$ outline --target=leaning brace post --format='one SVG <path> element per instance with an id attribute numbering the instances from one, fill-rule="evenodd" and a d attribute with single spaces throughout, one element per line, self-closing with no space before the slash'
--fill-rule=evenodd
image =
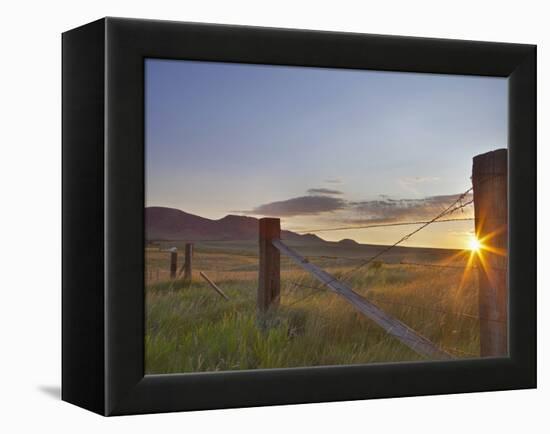
<path id="1" fill-rule="evenodd" d="M 186 243 L 185 245 L 185 249 L 184 272 L 184 281 L 186 284 L 190 284 L 192 280 L 192 267 L 193 247 L 193 243 Z"/>
<path id="2" fill-rule="evenodd" d="M 170 279 L 173 280 L 176 278 L 177 270 L 177 250 L 173 249 L 170 253 Z"/>
<path id="3" fill-rule="evenodd" d="M 490 357 L 506 356 L 508 351 L 507 321 L 508 313 L 507 253 L 508 225 L 507 176 L 507 149 L 501 149 L 476 156 L 473 160 L 472 179 L 474 196 L 475 224 L 476 235 L 482 245 L 478 258 L 479 280 L 480 352 L 481 356 Z"/>
<path id="4" fill-rule="evenodd" d="M 272 245 L 272 241 L 280 239 L 280 219 L 274 218 L 262 218 L 259 222 L 259 279 L 257 299 L 257 308 L 260 313 L 266 313 L 270 308 L 279 306 L 280 296 L 280 255 L 279 250 Z"/>

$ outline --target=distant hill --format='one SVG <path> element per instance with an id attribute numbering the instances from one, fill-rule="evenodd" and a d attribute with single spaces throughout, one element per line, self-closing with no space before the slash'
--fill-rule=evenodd
<path id="1" fill-rule="evenodd" d="M 359 246 L 359 242 L 358 244 L 355 240 L 349 239 L 343 239 L 339 241 L 338 240 L 338 244 L 345 246 L 353 247 L 355 246 Z"/>
<path id="2" fill-rule="evenodd" d="M 197 241 L 202 240 L 254 240 L 258 238 L 258 219 L 246 216 L 229 215 L 217 220 L 208 219 L 173 208 L 161 207 L 147 207 L 145 211 L 146 238 L 148 241 L 179 240 Z M 325 242 L 314 234 L 301 235 L 290 231 L 283 230 L 281 235 L 283 239 L 312 243 Z"/>

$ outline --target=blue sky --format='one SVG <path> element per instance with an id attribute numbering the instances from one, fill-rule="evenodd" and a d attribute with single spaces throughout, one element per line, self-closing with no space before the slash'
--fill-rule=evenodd
<path id="1" fill-rule="evenodd" d="M 146 205 L 172 207 L 210 218 L 220 218 L 229 213 L 282 217 L 284 227 L 297 230 L 370 220 L 385 221 L 427 216 L 450 198 L 432 199 L 464 192 L 469 187 L 472 156 L 507 146 L 507 80 L 499 78 L 220 63 L 147 59 L 146 67 Z M 445 229 L 436 229 L 411 244 L 430 245 L 443 237 L 445 246 L 456 246 L 471 228 L 469 224 L 452 223 Z M 362 242 L 389 243 L 403 229 L 387 231 L 356 231 L 351 236 Z M 328 239 L 350 238 L 350 233 L 319 234 Z"/>

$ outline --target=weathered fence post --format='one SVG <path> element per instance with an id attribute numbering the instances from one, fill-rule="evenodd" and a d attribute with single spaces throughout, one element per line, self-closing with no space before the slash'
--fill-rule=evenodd
<path id="1" fill-rule="evenodd" d="M 192 267 L 193 247 L 193 243 L 186 243 L 185 248 L 184 272 L 184 282 L 188 284 L 190 284 L 192 280 Z"/>
<path id="2" fill-rule="evenodd" d="M 176 279 L 177 271 L 177 252 L 176 248 L 172 248 L 170 251 L 170 279 L 172 280 Z"/>
<path id="3" fill-rule="evenodd" d="M 476 156 L 473 160 L 472 179 L 474 196 L 475 224 L 476 235 L 482 244 L 478 259 L 479 279 L 480 356 L 504 356 L 508 354 L 507 316 L 508 310 L 507 258 L 508 222 L 507 177 L 507 149 L 501 149 Z"/>
<path id="4" fill-rule="evenodd" d="M 279 250 L 272 245 L 272 240 L 276 239 L 280 239 L 280 219 L 274 218 L 263 218 L 259 220 L 259 279 L 257 299 L 257 307 L 260 313 L 266 313 L 271 307 L 279 305 L 280 291 L 280 255 Z"/>

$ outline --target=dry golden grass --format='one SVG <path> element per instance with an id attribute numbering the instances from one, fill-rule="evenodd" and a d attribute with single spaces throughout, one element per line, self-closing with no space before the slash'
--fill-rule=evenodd
<path id="1" fill-rule="evenodd" d="M 186 288 L 180 280 L 173 284 L 168 280 L 168 254 L 151 249 L 146 251 L 148 283 L 146 289 L 146 373 L 166 373 L 371 363 L 422 360 L 420 356 L 387 334 L 343 299 L 326 289 L 311 289 L 321 285 L 284 257 L 281 262 L 282 291 L 280 308 L 260 320 L 256 316 L 257 256 L 250 250 L 224 246 L 199 246 L 195 248 L 193 284 Z M 477 318 L 477 274 L 472 269 L 463 277 L 463 269 L 423 267 L 399 264 L 385 264 L 351 273 L 346 280 L 355 290 L 457 357 L 475 357 L 479 355 L 479 322 Z M 336 277 L 358 265 L 356 260 L 311 259 Z M 206 272 L 231 299 L 225 302 L 199 275 L 199 271 Z M 156 280 L 156 267 L 164 270 Z"/>

